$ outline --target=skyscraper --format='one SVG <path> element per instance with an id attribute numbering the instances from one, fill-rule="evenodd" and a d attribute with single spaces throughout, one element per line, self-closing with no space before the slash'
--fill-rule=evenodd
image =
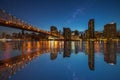
<path id="1" fill-rule="evenodd" d="M 89 38 L 92 39 L 94 38 L 94 19 L 90 19 L 88 23 L 88 26 Z"/>
<path id="2" fill-rule="evenodd" d="M 63 32 L 64 40 L 71 40 L 71 32 L 70 28 L 63 28 Z"/>
<path id="3" fill-rule="evenodd" d="M 56 26 L 51 26 L 50 28 L 51 34 L 58 34 L 58 31 Z"/>
<path id="4" fill-rule="evenodd" d="M 109 39 L 116 38 L 117 34 L 116 25 L 116 23 L 109 23 L 111 24 L 106 24 L 104 27 L 104 38 L 105 38 Z"/>

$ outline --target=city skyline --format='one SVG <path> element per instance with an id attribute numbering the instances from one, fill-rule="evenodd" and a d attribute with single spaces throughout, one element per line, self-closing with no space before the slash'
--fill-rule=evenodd
<path id="1" fill-rule="evenodd" d="M 0 80 L 120 80 L 119 72 L 120 68 L 120 13 L 119 6 L 120 0 L 0 0 Z"/>
<path id="2" fill-rule="evenodd" d="M 120 32 L 116 30 L 118 29 L 117 28 L 116 23 L 112 23 L 104 25 L 104 30 L 102 32 L 96 31 L 95 30 L 95 25 L 94 27 L 95 22 L 94 19 L 90 19 L 88 22 L 88 29 L 83 32 L 81 32 L 77 30 L 74 31 L 72 30 L 68 27 L 63 27 L 63 31 L 59 30 L 58 30 L 56 26 L 52 26 L 50 27 L 50 31 L 48 31 L 42 30 L 30 24 L 25 22 L 26 21 L 20 20 L 20 19 L 8 14 L 8 13 L 4 12 L 6 11 L 1 10 L 0 15 L 0 21 L 1 25 L 12 28 L 20 29 L 21 31 L 16 33 L 14 32 L 10 33 L 12 34 L 8 34 L 5 32 L 3 30 L 0 36 L 0 38 L 4 40 L 5 39 L 19 39 L 23 40 L 21 39 L 30 40 L 41 40 L 39 39 L 45 40 L 49 40 L 54 39 L 59 40 L 57 39 L 62 40 L 79 40 L 81 39 L 86 40 L 90 39 L 88 40 L 102 40 L 100 39 L 105 40 L 112 40 L 116 39 L 116 40 L 120 38 Z M 30 31 L 33 33 L 24 32 L 26 31 Z"/>
<path id="3" fill-rule="evenodd" d="M 0 9 L 3 9 L 12 15 L 13 15 L 21 19 L 26 22 L 36 26 L 41 29 L 46 30 L 50 30 L 50 26 L 55 26 L 59 29 L 57 30 L 62 30 L 64 26 L 65 27 L 68 27 L 72 29 L 73 30 L 84 31 L 88 28 L 88 24 L 87 24 L 89 19 L 94 18 L 95 20 L 95 31 L 103 31 L 104 27 L 104 25 L 109 23 L 113 22 L 117 23 L 117 30 L 120 30 L 120 24 L 119 20 L 120 18 L 119 13 L 120 15 L 119 6 L 120 6 L 119 3 L 120 1 L 116 0 L 104 0 L 106 1 L 89 0 L 91 1 L 87 0 L 86 1 L 80 0 L 60 0 L 57 1 L 55 0 L 48 1 L 50 0 L 37 0 L 33 1 L 23 0 L 19 1 L 11 0 L 10 1 L 6 0 L 1 0 L 0 3 Z M 110 5 L 107 5 L 108 4 Z"/>

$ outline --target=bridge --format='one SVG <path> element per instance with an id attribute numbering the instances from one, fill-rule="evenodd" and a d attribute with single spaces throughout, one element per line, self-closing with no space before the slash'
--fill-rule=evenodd
<path id="1" fill-rule="evenodd" d="M 37 27 L 27 23 L 24 21 L 16 17 L 11 15 L 11 14 L 8 13 L 3 10 L 0 10 L 0 26 L 11 27 L 9 28 L 14 28 L 22 30 L 22 34 L 24 34 L 25 29 L 26 31 L 30 31 L 38 33 L 43 34 L 47 36 L 59 37 L 58 36 L 57 34 L 51 34 L 51 32 L 37 28 Z"/>

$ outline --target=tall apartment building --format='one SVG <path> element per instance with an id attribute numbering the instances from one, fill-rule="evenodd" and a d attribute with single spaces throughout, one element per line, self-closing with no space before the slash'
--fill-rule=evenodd
<path id="1" fill-rule="evenodd" d="M 51 26 L 50 28 L 51 34 L 58 34 L 58 31 L 56 26 Z"/>
<path id="2" fill-rule="evenodd" d="M 88 26 L 89 38 L 92 38 L 93 40 L 94 36 L 94 19 L 90 19 L 88 23 Z"/>
<path id="3" fill-rule="evenodd" d="M 69 28 L 63 28 L 63 32 L 64 40 L 71 40 L 71 29 Z"/>
<path id="4" fill-rule="evenodd" d="M 106 24 L 104 27 L 104 38 L 110 39 L 111 38 L 116 38 L 117 36 L 116 23 L 112 23 L 110 24 Z"/>

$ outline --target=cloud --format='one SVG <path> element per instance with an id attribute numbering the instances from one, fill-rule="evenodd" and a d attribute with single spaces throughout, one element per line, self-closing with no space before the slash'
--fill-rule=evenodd
<path id="1" fill-rule="evenodd" d="M 67 20 L 67 24 L 69 24 L 73 22 L 77 19 L 78 16 L 85 16 L 87 11 L 91 8 L 93 7 L 97 0 L 94 0 L 90 1 L 92 0 L 88 0 L 84 2 L 84 3 L 74 10 L 75 11 L 71 14 L 71 18 Z"/>
<path id="2" fill-rule="evenodd" d="M 74 22 L 75 19 L 76 21 L 77 16 L 82 15 L 82 16 L 85 15 L 84 10 L 85 9 L 80 8 L 82 9 L 79 8 L 75 10 L 72 14 L 71 19 L 69 19 L 67 20 L 67 24 L 71 24 L 69 23 Z"/>
<path id="3" fill-rule="evenodd" d="M 73 12 L 72 18 L 75 19 L 79 14 L 83 15 L 83 10 L 81 9 L 76 9 L 75 12 Z"/>

